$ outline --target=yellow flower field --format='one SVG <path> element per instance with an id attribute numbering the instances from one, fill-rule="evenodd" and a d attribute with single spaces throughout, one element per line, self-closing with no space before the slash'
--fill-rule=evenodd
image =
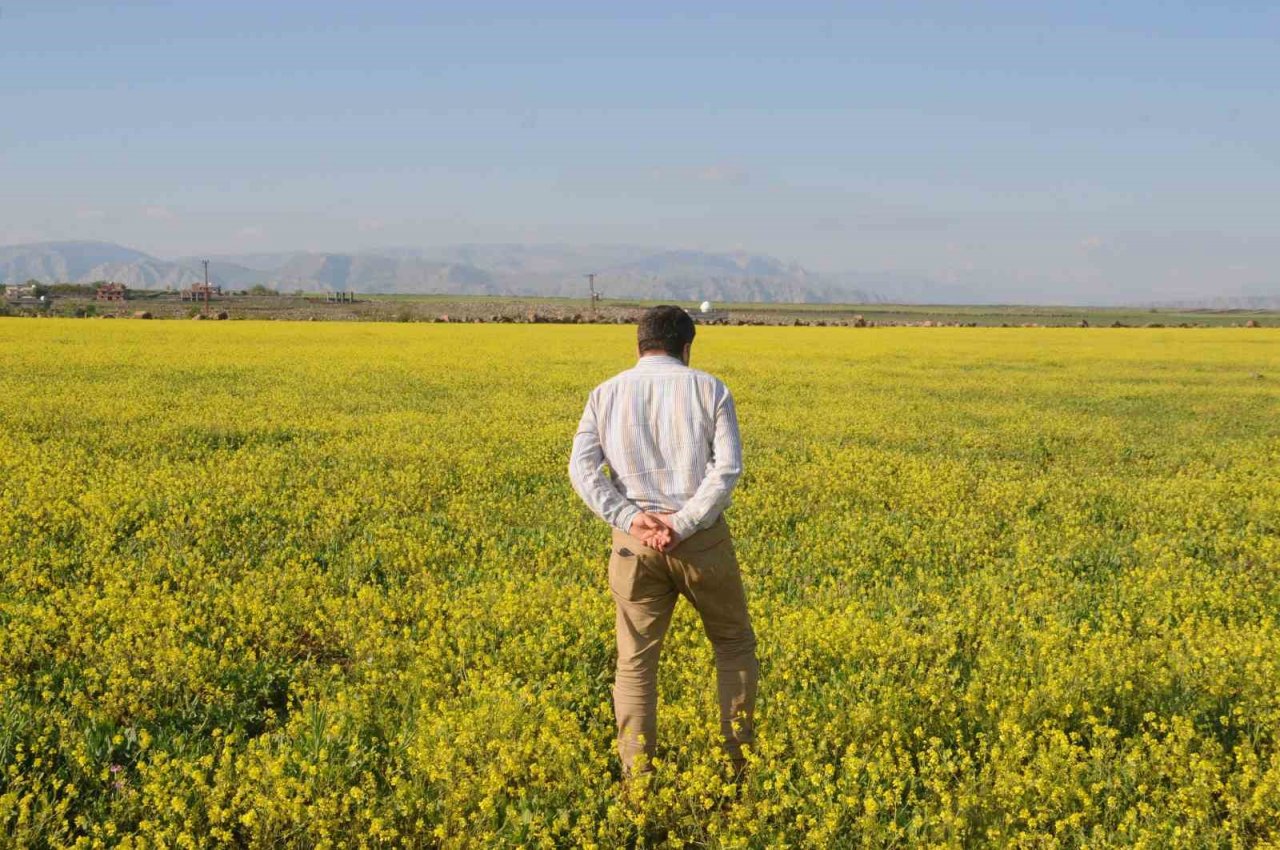
<path id="1" fill-rule="evenodd" d="M 730 789 L 719 755 L 712 655 L 693 611 L 682 602 L 664 650 L 658 774 L 636 808 L 619 797 L 612 714 L 613 612 L 605 575 L 610 532 L 575 497 L 565 475 L 570 442 L 588 390 L 633 362 L 634 326 L 142 322 L 0 319 L 0 845 L 65 847 L 977 847 L 1277 847 L 1280 831 L 1280 332 L 1266 330 L 700 328 L 692 363 L 724 378 L 738 401 L 746 469 L 729 512 L 760 643 L 759 745 L 744 787 Z"/>

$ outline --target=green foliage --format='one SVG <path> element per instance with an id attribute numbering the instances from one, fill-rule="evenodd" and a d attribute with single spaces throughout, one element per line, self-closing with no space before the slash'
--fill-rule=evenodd
<path id="1" fill-rule="evenodd" d="M 47 286 L 48 293 L 58 297 L 72 296 L 93 298 L 96 294 L 97 287 L 101 281 L 88 284 L 70 283 L 55 283 Z"/>

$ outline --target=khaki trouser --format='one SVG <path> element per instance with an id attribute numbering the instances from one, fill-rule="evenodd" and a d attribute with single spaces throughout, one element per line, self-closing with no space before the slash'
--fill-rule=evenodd
<path id="1" fill-rule="evenodd" d="M 726 752 L 737 771 L 743 769 L 742 745 L 754 743 L 753 721 L 758 672 L 756 642 L 729 528 L 723 515 L 712 525 L 693 534 L 665 553 L 650 548 L 631 534 L 615 529 L 608 571 L 610 588 L 616 604 L 618 662 L 613 693 L 618 732 L 618 750 L 625 776 L 632 776 L 635 757 L 642 752 L 652 759 L 657 738 L 657 678 L 659 655 L 678 597 L 682 595 L 697 609 L 715 654 L 721 728 Z"/>

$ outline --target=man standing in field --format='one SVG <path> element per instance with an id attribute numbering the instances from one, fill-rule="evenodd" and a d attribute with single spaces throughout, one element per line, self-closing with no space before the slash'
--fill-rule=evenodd
<path id="1" fill-rule="evenodd" d="M 569 472 L 573 487 L 594 513 L 613 527 L 608 580 L 615 601 L 618 657 L 613 697 L 624 778 L 647 771 L 657 739 L 657 676 L 660 648 L 681 594 L 697 609 L 715 654 L 721 726 L 726 751 L 738 776 L 745 766 L 742 747 L 754 743 L 753 717 L 758 675 L 755 638 L 730 531 L 723 514 L 741 470 L 741 449 L 734 402 L 727 387 L 716 377 L 688 366 L 695 327 L 691 317 L 680 307 L 664 305 L 648 309 L 638 324 L 638 364 L 597 386 L 590 395 L 574 440 Z"/>

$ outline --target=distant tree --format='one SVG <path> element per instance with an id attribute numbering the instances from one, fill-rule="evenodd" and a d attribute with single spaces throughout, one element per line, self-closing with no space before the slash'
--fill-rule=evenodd
<path id="1" fill-rule="evenodd" d="M 96 294 L 97 283 L 90 284 L 70 283 L 57 283 L 46 285 L 46 291 L 50 294 L 64 296 L 87 296 L 91 297 Z"/>
<path id="2" fill-rule="evenodd" d="M 248 294 L 261 296 L 274 295 L 278 294 L 276 291 L 262 284 L 255 284 L 248 290 Z"/>

